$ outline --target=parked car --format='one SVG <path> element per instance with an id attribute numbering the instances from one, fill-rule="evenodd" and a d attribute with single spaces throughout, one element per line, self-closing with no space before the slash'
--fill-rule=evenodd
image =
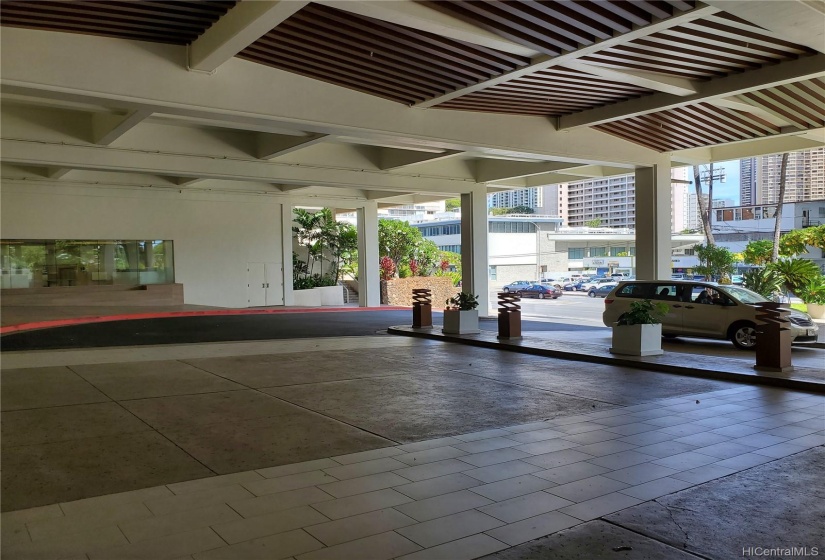
<path id="1" fill-rule="evenodd" d="M 736 285 L 721 285 L 711 282 L 668 280 L 652 281 L 631 281 L 619 283 L 606 298 L 603 321 L 606 326 L 613 326 L 622 314 L 629 310 L 631 302 L 646 299 L 668 303 L 669 310 L 662 323 L 662 334 L 667 337 L 681 336 L 703 338 L 728 339 L 739 349 L 753 349 L 756 344 L 756 318 L 758 311 L 754 304 L 770 301 L 755 292 Z M 800 311 L 791 309 L 790 314 L 791 337 L 794 342 L 816 342 L 819 328 L 809 315 Z"/>
<path id="2" fill-rule="evenodd" d="M 562 290 L 554 286 L 555 285 L 544 283 L 546 284 L 534 284 L 524 289 L 519 291 L 519 295 L 523 298 L 554 299 L 558 299 L 562 294 Z"/>
<path id="3" fill-rule="evenodd" d="M 563 288 L 564 291 L 584 291 L 584 281 L 574 281 L 576 282 L 571 282 L 564 285 Z"/>
<path id="4" fill-rule="evenodd" d="M 742 285 L 744 281 L 744 279 L 743 275 L 732 275 L 731 280 L 732 284 L 737 285 Z"/>
<path id="5" fill-rule="evenodd" d="M 588 291 L 588 297 L 599 297 L 604 298 L 618 285 L 614 282 L 612 283 L 604 283 L 597 286 L 591 287 Z"/>
<path id="6" fill-rule="evenodd" d="M 514 292 L 518 292 L 531 286 L 535 282 L 523 281 L 516 281 L 504 286 L 501 290 L 506 293 Z"/>
<path id="7" fill-rule="evenodd" d="M 616 285 L 617 281 L 611 278 L 596 278 L 584 283 L 583 288 L 584 286 L 584 291 L 589 291 L 592 287 L 597 287 L 603 284 L 611 284 Z"/>

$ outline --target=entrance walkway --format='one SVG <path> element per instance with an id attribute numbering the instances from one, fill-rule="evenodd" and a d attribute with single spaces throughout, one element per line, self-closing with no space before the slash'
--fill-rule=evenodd
<path id="1" fill-rule="evenodd" d="M 341 336 L 356 315 L 371 329 L 371 313 L 346 313 L 324 320 L 325 338 L 128 346 L 128 335 L 118 347 L 4 352 L 2 363 L 2 552 L 4 558 L 169 558 L 363 559 L 380 558 L 469 559 L 493 553 L 532 560 L 569 542 L 628 543 L 652 558 L 710 558 L 729 558 L 741 553 L 741 546 L 798 537 L 800 546 L 822 544 L 822 447 L 825 443 L 825 397 L 807 392 L 539 356 L 387 335 Z M 779 494 L 798 515 L 792 522 L 745 520 L 726 548 L 712 550 L 698 532 L 684 543 L 673 540 L 671 528 L 657 526 L 661 504 L 676 504 L 670 515 L 683 527 L 678 508 L 686 491 L 706 495 L 705 484 L 726 484 L 725 504 L 735 504 L 730 496 Z M 688 508 L 719 526 L 728 518 L 716 505 L 714 491 Z M 297 331 L 299 314 L 278 316 Z M 789 491 L 787 484 L 804 482 L 804 491 Z M 762 541 L 746 540 L 752 528 Z"/>

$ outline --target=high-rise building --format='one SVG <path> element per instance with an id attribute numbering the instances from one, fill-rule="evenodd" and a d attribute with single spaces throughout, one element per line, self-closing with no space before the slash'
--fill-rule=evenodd
<path id="1" fill-rule="evenodd" d="M 488 195 L 488 208 L 511 208 L 519 206 L 524 206 L 536 209 L 543 206 L 543 193 L 541 188 L 531 187 L 495 193 Z"/>
<path id="2" fill-rule="evenodd" d="M 758 203 L 758 188 L 757 175 L 758 165 L 757 158 L 740 159 L 740 205 L 752 205 Z"/>
<path id="3" fill-rule="evenodd" d="M 825 148 L 815 148 L 815 149 L 792 152 L 789 155 L 786 177 L 786 190 L 783 202 L 796 202 L 821 199 L 825 198 Z M 780 188 L 780 179 L 782 154 L 773 154 L 755 158 L 756 177 L 753 181 L 752 191 L 754 195 L 754 199 L 742 197 L 741 204 L 773 204 L 777 202 Z M 742 175 L 742 185 L 739 192 L 745 193 L 744 175 Z"/>
<path id="4" fill-rule="evenodd" d="M 607 177 L 602 177 L 567 183 L 567 222 L 570 227 L 581 227 L 594 220 L 599 220 L 601 227 L 635 228 L 635 174 Z"/>

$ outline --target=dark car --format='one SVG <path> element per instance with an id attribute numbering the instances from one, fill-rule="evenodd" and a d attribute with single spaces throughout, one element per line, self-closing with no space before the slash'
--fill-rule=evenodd
<path id="1" fill-rule="evenodd" d="M 609 293 L 616 287 L 617 283 L 609 283 L 605 284 L 602 284 L 598 286 L 590 288 L 588 291 L 588 297 L 597 297 L 606 298 Z"/>
<path id="2" fill-rule="evenodd" d="M 521 290 L 517 293 L 523 298 L 556 299 L 561 296 L 562 291 L 554 286 L 549 284 L 534 284 L 529 287 Z"/>
<path id="3" fill-rule="evenodd" d="M 579 281 L 575 282 L 567 283 L 563 286 L 564 291 L 584 291 L 584 281 Z"/>

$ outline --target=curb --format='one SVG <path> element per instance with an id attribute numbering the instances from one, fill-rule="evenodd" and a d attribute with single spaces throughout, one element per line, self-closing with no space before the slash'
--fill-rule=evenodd
<path id="1" fill-rule="evenodd" d="M 562 350 L 538 346 L 529 346 L 525 344 L 534 341 L 543 344 L 544 340 L 527 337 L 517 340 L 500 340 L 493 334 L 486 333 L 467 335 L 446 335 L 434 329 L 415 329 L 405 326 L 394 326 L 387 329 L 389 334 L 437 340 L 491 349 L 501 350 L 569 360 L 611 365 L 686 376 L 771 386 L 795 390 L 825 394 L 825 383 L 809 380 L 784 377 L 775 377 L 754 372 L 750 373 L 704 369 L 657 361 L 651 358 L 618 356 L 611 354 L 606 355 L 603 348 L 592 345 L 581 349 L 586 353 L 579 353 L 572 350 Z M 734 359 L 717 357 L 713 360 L 718 363 Z"/>

